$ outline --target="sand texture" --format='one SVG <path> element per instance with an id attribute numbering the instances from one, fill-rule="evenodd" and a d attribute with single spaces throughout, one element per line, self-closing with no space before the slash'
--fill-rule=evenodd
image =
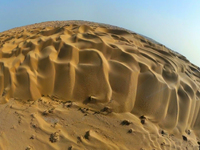
<path id="1" fill-rule="evenodd" d="M 192 64 L 183 56 L 150 39 L 128 30 L 113 26 L 83 21 L 55 21 L 53 22 L 47 22 L 16 28 L 6 31 L 0 33 L 0 149 L 5 150 L 23 149 L 28 150 L 50 149 L 55 150 L 76 150 L 80 149 L 91 150 L 118 150 L 138 150 L 199 149 L 200 127 L 200 68 Z"/>

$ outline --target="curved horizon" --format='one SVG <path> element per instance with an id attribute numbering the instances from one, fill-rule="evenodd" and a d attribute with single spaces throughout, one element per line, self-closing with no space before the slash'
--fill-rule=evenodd
<path id="1" fill-rule="evenodd" d="M 82 20 L 110 24 L 124 28 L 146 36 L 185 56 L 190 61 L 200 67 L 200 48 L 199 46 L 200 22 L 199 18 L 200 14 L 200 2 L 194 0 L 178 2 L 170 0 L 166 2 L 162 2 L 157 0 L 149 1 L 133 1 L 129 0 L 121 1 L 116 1 L 112 0 L 106 1 L 94 1 L 90 0 L 80 1 L 69 1 L 59 0 L 55 3 L 53 0 L 35 1 L 30 2 L 21 0 L 14 2 L 10 0 L 0 2 L 0 20 L 1 18 L 0 32 L 16 27 L 37 23 L 49 21 L 64 20 Z"/>

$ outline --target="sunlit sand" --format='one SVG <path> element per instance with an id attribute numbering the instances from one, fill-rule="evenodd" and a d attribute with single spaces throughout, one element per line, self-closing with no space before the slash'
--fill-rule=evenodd
<path id="1" fill-rule="evenodd" d="M 143 150 L 194 149 L 199 150 L 198 140 L 200 133 L 200 115 L 199 111 L 200 105 L 200 69 L 196 66 L 192 64 L 183 56 L 169 49 L 162 45 L 133 32 L 113 26 L 83 21 L 56 21 L 54 22 L 47 22 L 16 28 L 0 33 L 0 91 L 1 95 L 0 100 L 0 149 L 5 150 L 17 149 L 22 150 L 40 150 L 44 149 L 61 150 L 75 150 L 79 149 L 92 150 L 118 150 Z"/>

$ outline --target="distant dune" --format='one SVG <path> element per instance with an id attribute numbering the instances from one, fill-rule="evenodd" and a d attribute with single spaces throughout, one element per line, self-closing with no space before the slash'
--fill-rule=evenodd
<path id="1" fill-rule="evenodd" d="M 151 39 L 125 29 L 114 26 L 84 21 L 54 21 L 30 25 L 12 29 L 0 33 L 0 144 L 0 149 L 4 150 L 17 149 L 35 150 L 44 149 L 50 149 L 61 150 L 65 149 L 72 150 L 83 149 L 87 150 L 106 149 L 120 150 L 131 149 L 145 150 L 170 149 L 199 149 L 200 127 L 200 68 L 192 64 L 182 55 L 173 51 Z"/>

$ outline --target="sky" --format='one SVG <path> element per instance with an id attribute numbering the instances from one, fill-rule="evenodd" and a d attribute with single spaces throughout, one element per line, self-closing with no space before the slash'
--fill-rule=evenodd
<path id="1" fill-rule="evenodd" d="M 200 1 L 196 0 L 142 0 L 144 1 L 136 0 L 0 0 L 0 32 L 16 27 L 47 21 L 66 20 L 85 20 L 109 24 L 125 28 L 153 39 L 173 50 L 183 55 L 194 64 L 200 67 Z"/>

